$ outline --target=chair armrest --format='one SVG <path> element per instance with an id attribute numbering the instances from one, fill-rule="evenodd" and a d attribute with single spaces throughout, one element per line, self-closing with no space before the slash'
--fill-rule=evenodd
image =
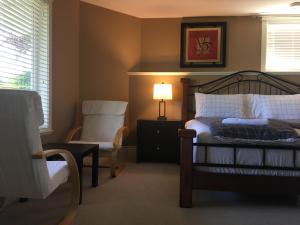
<path id="1" fill-rule="evenodd" d="M 80 184 L 78 168 L 76 162 L 75 158 L 73 156 L 69 151 L 62 149 L 49 149 L 51 150 L 40 151 L 32 154 L 32 159 L 44 159 L 51 156 L 56 155 L 60 155 L 64 158 L 68 165 L 70 173 L 70 180 L 72 184 L 72 195 L 71 206 L 73 209 L 77 208 L 79 204 L 80 190 Z"/>
<path id="2" fill-rule="evenodd" d="M 60 221 L 59 225 L 70 225 L 74 219 L 77 213 L 77 210 L 79 206 L 80 192 L 80 182 L 78 168 L 75 159 L 72 154 L 68 151 L 63 149 L 49 149 L 51 150 L 41 151 L 32 154 L 32 158 L 35 159 L 44 159 L 51 156 L 56 155 L 61 155 L 66 161 L 68 165 L 70 173 L 70 181 L 72 186 L 72 190 L 71 201 L 70 207 L 67 212 L 63 219 Z"/>
<path id="3" fill-rule="evenodd" d="M 80 126 L 78 127 L 73 128 L 68 132 L 65 142 L 68 142 L 74 139 L 72 138 L 83 128 Z"/>
<path id="4" fill-rule="evenodd" d="M 116 133 L 115 136 L 113 143 L 114 149 L 118 149 L 120 146 L 120 141 L 122 137 L 124 130 L 127 129 L 124 125 L 123 127 L 119 128 Z"/>

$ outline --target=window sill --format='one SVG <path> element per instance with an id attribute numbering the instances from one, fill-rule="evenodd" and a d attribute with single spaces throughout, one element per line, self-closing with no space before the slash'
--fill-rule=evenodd
<path id="1" fill-rule="evenodd" d="M 44 136 L 42 135 L 48 135 L 53 133 L 55 131 L 53 129 L 49 128 L 40 128 L 40 135 Z"/>

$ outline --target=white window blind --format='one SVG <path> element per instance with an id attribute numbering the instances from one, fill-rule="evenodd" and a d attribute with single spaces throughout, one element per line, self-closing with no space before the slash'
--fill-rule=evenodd
<path id="1" fill-rule="evenodd" d="M 282 18 L 265 18 L 263 22 L 262 54 L 263 62 L 263 70 L 268 71 L 288 71 L 286 72 L 300 71 L 300 19 L 296 18 Z"/>
<path id="2" fill-rule="evenodd" d="M 44 124 L 41 128 L 50 128 L 50 115 L 49 92 L 49 29 L 48 16 L 49 6 L 47 0 L 0 0 L 0 88 L 4 88 L 30 90 L 35 90 L 41 95 L 44 114 Z"/>

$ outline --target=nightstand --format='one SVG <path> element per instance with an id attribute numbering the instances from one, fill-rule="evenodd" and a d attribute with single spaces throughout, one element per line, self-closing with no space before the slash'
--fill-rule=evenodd
<path id="1" fill-rule="evenodd" d="M 170 162 L 179 163 L 179 153 L 180 145 L 178 135 L 178 129 L 181 129 L 183 126 L 183 122 L 178 120 L 168 120 L 164 121 L 156 120 L 137 120 L 137 162 Z"/>

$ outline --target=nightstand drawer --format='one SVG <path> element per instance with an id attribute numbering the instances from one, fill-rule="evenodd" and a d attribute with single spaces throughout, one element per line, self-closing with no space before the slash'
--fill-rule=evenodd
<path id="1" fill-rule="evenodd" d="M 174 143 L 174 140 L 169 142 L 161 141 L 153 141 L 155 142 L 148 140 L 143 140 L 141 148 L 145 150 L 143 151 L 164 152 L 175 152 L 177 151 L 178 143 L 176 140 Z"/>
<path id="2" fill-rule="evenodd" d="M 164 139 L 168 138 L 170 140 L 177 138 L 177 134 L 178 126 L 177 124 L 172 124 L 161 126 L 163 125 L 152 124 L 148 124 L 141 127 L 141 137 L 147 139 L 155 139 L 159 140 L 160 139 Z"/>
<path id="3" fill-rule="evenodd" d="M 147 120 L 138 120 L 137 137 L 137 162 L 147 161 L 156 162 L 179 162 L 179 146 L 178 129 L 182 128 L 182 121 L 169 121 Z"/>

